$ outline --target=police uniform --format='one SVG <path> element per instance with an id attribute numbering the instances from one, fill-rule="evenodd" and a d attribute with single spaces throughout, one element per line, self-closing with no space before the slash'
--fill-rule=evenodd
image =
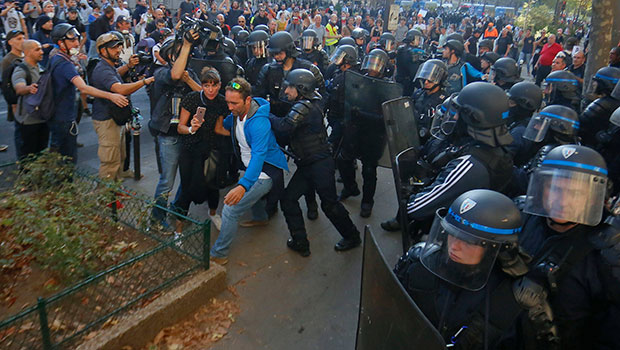
<path id="1" fill-rule="evenodd" d="M 323 50 L 314 49 L 310 52 L 303 51 L 299 57 L 308 61 L 309 61 L 318 67 L 322 74 L 325 75 L 326 70 L 328 66 L 329 57 L 327 53 Z"/>
<path id="2" fill-rule="evenodd" d="M 410 96 L 414 90 L 414 79 L 419 67 L 424 62 L 425 51 L 420 48 L 407 45 L 401 45 L 397 50 L 395 59 L 396 67 L 395 81 L 399 83 L 403 86 L 403 95 Z"/>

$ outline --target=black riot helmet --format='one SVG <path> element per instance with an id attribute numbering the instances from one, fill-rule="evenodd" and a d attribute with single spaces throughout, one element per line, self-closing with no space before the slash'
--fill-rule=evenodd
<path id="1" fill-rule="evenodd" d="M 340 45 L 334 52 L 330 58 L 330 64 L 334 64 L 338 66 L 345 64 L 349 64 L 353 66 L 357 64 L 358 56 L 357 50 L 354 46 L 350 45 Z"/>
<path id="2" fill-rule="evenodd" d="M 479 49 L 488 49 L 486 50 L 493 52 L 494 42 L 492 39 L 483 39 L 478 42 L 478 47 L 479 53 L 481 50 Z"/>
<path id="3" fill-rule="evenodd" d="M 364 58 L 361 68 L 362 71 L 367 71 L 371 75 L 376 77 L 378 76 L 382 77 L 389 58 L 386 52 L 380 49 L 372 49 Z"/>
<path id="4" fill-rule="evenodd" d="M 281 52 L 285 52 L 288 57 L 297 57 L 300 53 L 297 49 L 291 34 L 285 31 L 279 31 L 269 38 L 269 45 L 268 49 L 272 57 L 273 56 Z"/>
<path id="5" fill-rule="evenodd" d="M 161 47 L 159 53 L 160 57 L 170 64 L 175 60 L 179 53 L 181 46 L 179 42 L 173 38 L 169 38 L 164 41 Z"/>
<path id="6" fill-rule="evenodd" d="M 546 77 L 543 86 L 543 93 L 550 97 L 548 99 L 552 104 L 556 97 L 563 97 L 567 99 L 574 99 L 578 97 L 578 91 L 579 82 L 574 74 L 567 71 L 561 70 L 552 72 Z"/>
<path id="7" fill-rule="evenodd" d="M 620 80 L 620 68 L 610 67 L 603 67 L 597 71 L 595 75 L 592 79 L 592 91 L 596 94 L 605 96 L 609 96 L 612 92 Z"/>
<path id="8" fill-rule="evenodd" d="M 238 25 L 235 25 L 230 29 L 229 36 L 231 39 L 236 40 L 236 37 L 238 33 L 244 28 Z"/>
<path id="9" fill-rule="evenodd" d="M 301 36 L 301 49 L 304 50 L 313 50 L 319 45 L 318 36 L 315 30 L 311 29 L 305 29 Z"/>
<path id="10" fill-rule="evenodd" d="M 364 29 L 362 28 L 355 28 L 351 33 L 351 37 L 354 39 L 362 39 L 366 40 L 368 35 L 365 33 L 368 32 Z"/>
<path id="11" fill-rule="evenodd" d="M 396 48 L 396 41 L 395 37 L 392 33 L 388 32 L 384 32 L 386 33 L 381 34 L 378 44 L 382 48 L 387 52 L 391 52 L 395 50 Z"/>
<path id="12" fill-rule="evenodd" d="M 236 36 L 234 40 L 234 41 L 237 46 L 243 46 L 247 45 L 248 40 L 250 32 L 249 34 L 249 32 L 245 30 L 241 30 Z"/>
<path id="13" fill-rule="evenodd" d="M 508 98 L 502 89 L 494 85 L 483 82 L 475 82 L 467 85 L 461 90 L 456 98 L 453 102 L 457 112 L 452 122 L 455 124 L 461 119 L 466 125 L 468 134 L 474 139 L 478 141 L 494 147 L 511 144 L 513 140 L 509 133 L 506 125 L 509 117 L 508 110 L 509 109 Z"/>
<path id="14" fill-rule="evenodd" d="M 403 42 L 408 44 L 413 42 L 414 46 L 423 46 L 424 42 L 424 36 L 420 30 L 413 28 L 415 29 L 410 29 L 406 34 L 404 40 L 403 38 Z"/>
<path id="15" fill-rule="evenodd" d="M 321 95 L 317 91 L 317 85 L 316 78 L 312 72 L 306 69 L 299 68 L 291 71 L 286 77 L 283 83 L 282 91 L 284 91 L 288 86 L 296 88 L 298 95 L 298 99 L 303 98 L 312 100 L 321 98 Z"/>
<path id="16" fill-rule="evenodd" d="M 567 222 L 595 226 L 599 224 L 602 218 L 607 186 L 607 166 L 603 157 L 593 149 L 578 145 L 562 145 L 552 149 L 545 157 L 530 178 L 525 203 L 524 212 L 535 215 L 546 217 L 559 224 Z"/>
<path id="17" fill-rule="evenodd" d="M 337 45 L 339 46 L 344 45 L 350 45 L 354 47 L 357 47 L 357 43 L 354 41 L 356 40 L 351 37 L 344 37 L 340 39 Z"/>
<path id="18" fill-rule="evenodd" d="M 430 134 L 435 138 L 440 140 L 444 140 L 450 135 L 451 135 L 454 129 L 453 128 L 454 123 L 451 124 L 449 123 L 444 124 L 444 121 L 454 120 L 454 116 L 456 113 L 456 109 L 453 105 L 453 98 L 455 99 L 458 94 L 454 92 L 454 94 L 445 99 L 441 105 L 437 106 L 434 112 L 430 130 Z M 443 130 L 442 126 L 449 126 L 449 130 Z"/>
<path id="19" fill-rule="evenodd" d="M 475 291 L 482 289 L 486 284 L 498 256 L 501 251 L 514 248 L 517 244 L 518 235 L 522 228 L 522 219 L 520 211 L 510 198 L 498 192 L 485 189 L 477 189 L 468 191 L 459 196 L 448 208 L 442 208 L 438 210 L 427 240 L 420 256 L 423 266 L 438 277 L 450 283 L 466 290 Z"/>
<path id="20" fill-rule="evenodd" d="M 236 53 L 236 47 L 235 42 L 231 39 L 227 37 L 225 37 L 223 41 L 222 39 L 221 45 L 223 50 L 226 55 L 232 58 Z"/>
<path id="21" fill-rule="evenodd" d="M 523 135 L 523 138 L 536 142 L 542 142 L 551 131 L 556 142 L 564 143 L 573 142 L 576 140 L 580 125 L 578 114 L 571 108 L 561 105 L 549 105 L 544 108 L 537 114 L 531 118 Z"/>
<path id="22" fill-rule="evenodd" d="M 263 58 L 267 57 L 267 48 L 269 40 L 269 35 L 265 32 L 261 30 L 255 30 L 249 35 L 248 40 L 248 52 L 250 57 L 253 56 L 257 58 Z"/>
<path id="23" fill-rule="evenodd" d="M 452 40 L 456 40 L 464 44 L 465 41 L 462 35 L 458 33 L 452 33 L 446 37 L 446 41 Z"/>
<path id="24" fill-rule="evenodd" d="M 514 83 L 518 82 L 522 80 L 519 74 L 519 69 L 517 63 L 514 59 L 507 57 L 503 57 L 495 61 L 492 66 L 489 81 L 494 82 L 501 81 L 507 83 Z"/>
<path id="25" fill-rule="evenodd" d="M 446 47 L 452 49 L 457 57 L 462 57 L 464 51 L 464 47 L 463 43 L 457 40 L 448 40 L 444 46 L 443 45 L 444 49 Z"/>
<path id="26" fill-rule="evenodd" d="M 486 61 L 489 69 L 490 71 L 490 67 L 500 58 L 499 54 L 498 54 L 494 52 L 490 51 L 482 54 L 480 57 L 481 62 L 484 61 Z"/>
<path id="27" fill-rule="evenodd" d="M 529 82 L 519 82 L 511 87 L 507 94 L 509 98 L 509 104 L 511 108 L 517 106 L 526 111 L 533 112 L 538 109 L 539 109 L 542 103 L 542 90 L 536 84 Z"/>
<path id="28" fill-rule="evenodd" d="M 50 36 L 54 44 L 58 45 L 58 41 L 67 39 L 71 39 L 78 38 L 78 40 L 82 37 L 74 26 L 67 23 L 59 23 L 53 27 L 52 32 L 51 30 Z"/>
<path id="29" fill-rule="evenodd" d="M 436 85 L 443 85 L 448 75 L 448 70 L 447 66 L 443 61 L 436 59 L 430 59 L 422 64 L 419 68 L 414 79 L 414 81 L 418 82 L 423 89 L 424 87 L 424 83 L 427 79 L 432 82 Z"/>
<path id="30" fill-rule="evenodd" d="M 269 34 L 270 31 L 268 26 L 264 24 L 261 24 L 254 27 L 254 31 L 261 30 L 268 34 Z"/>

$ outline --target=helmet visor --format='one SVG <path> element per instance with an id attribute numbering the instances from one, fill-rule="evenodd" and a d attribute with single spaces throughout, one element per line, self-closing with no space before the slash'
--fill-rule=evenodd
<path id="1" fill-rule="evenodd" d="M 394 40 L 388 39 L 387 38 L 384 42 L 384 45 L 385 51 L 390 52 L 394 50 L 395 48 L 395 44 Z"/>
<path id="2" fill-rule="evenodd" d="M 263 58 L 267 57 L 267 43 L 264 41 L 256 41 L 258 42 L 253 42 L 248 45 L 248 47 L 251 51 L 251 54 L 256 58 Z"/>
<path id="3" fill-rule="evenodd" d="M 330 64 L 339 65 L 343 63 L 346 56 L 346 51 L 339 47 L 335 51 L 330 58 Z"/>
<path id="4" fill-rule="evenodd" d="M 602 217 L 607 182 L 606 169 L 595 168 L 601 171 L 598 175 L 584 172 L 565 169 L 549 168 L 545 163 L 572 163 L 567 161 L 543 160 L 541 166 L 536 170 L 529 183 L 524 211 L 527 213 L 551 218 L 557 221 L 561 220 L 593 226 L 598 225 Z M 583 164 L 573 163 L 578 167 L 593 167 Z"/>
<path id="5" fill-rule="evenodd" d="M 547 133 L 550 124 L 550 120 L 541 114 L 537 114 L 531 118 L 526 129 L 524 130 L 523 138 L 537 143 L 542 141 L 545 137 Z"/>
<path id="6" fill-rule="evenodd" d="M 620 127 L 620 107 L 618 107 L 614 113 L 613 112 L 610 118 L 610 123 L 611 123 L 617 127 Z M 618 85 L 619 87 L 620 85 L 620 84 Z"/>
<path id="7" fill-rule="evenodd" d="M 445 74 L 445 70 L 438 65 L 428 64 L 421 65 L 416 74 L 415 80 L 422 79 L 422 80 L 427 80 L 431 81 L 436 84 L 440 83 Z"/>
<path id="8" fill-rule="evenodd" d="M 81 36 L 79 32 L 78 32 L 76 28 L 72 28 L 66 32 L 63 38 L 65 40 L 81 40 Z"/>
<path id="9" fill-rule="evenodd" d="M 380 57 L 376 56 L 367 55 L 364 59 L 361 69 L 361 70 L 372 71 L 382 73 L 385 67 L 386 61 Z"/>
<path id="10" fill-rule="evenodd" d="M 441 140 L 445 140 L 446 135 L 441 132 L 442 119 L 444 115 L 447 110 L 443 105 L 438 105 L 435 110 L 435 112 L 432 117 L 430 132 L 431 136 L 437 139 Z"/>
<path id="11" fill-rule="evenodd" d="M 309 36 L 304 36 L 302 37 L 301 38 L 301 48 L 304 50 L 310 50 L 314 48 L 315 44 L 315 37 Z"/>
<path id="12" fill-rule="evenodd" d="M 450 215 L 446 209 L 439 209 L 437 213 L 427 240 L 420 257 L 422 264 L 431 272 L 443 280 L 464 289 L 475 291 L 482 289 L 486 284 L 501 247 L 499 243 L 477 237 L 447 222 L 446 215 Z"/>

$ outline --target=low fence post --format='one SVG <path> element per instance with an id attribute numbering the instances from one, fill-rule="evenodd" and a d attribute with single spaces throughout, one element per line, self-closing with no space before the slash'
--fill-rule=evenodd
<path id="1" fill-rule="evenodd" d="M 52 342 L 51 342 L 49 326 L 47 316 L 45 299 L 41 297 L 38 297 L 37 302 L 37 306 L 39 317 L 41 333 L 42 337 L 43 347 L 44 350 L 52 350 Z"/>
<path id="2" fill-rule="evenodd" d="M 208 220 L 203 223 L 202 234 L 203 232 L 203 252 L 202 257 L 203 255 L 203 265 L 205 269 L 209 269 L 210 265 L 210 223 Z"/>

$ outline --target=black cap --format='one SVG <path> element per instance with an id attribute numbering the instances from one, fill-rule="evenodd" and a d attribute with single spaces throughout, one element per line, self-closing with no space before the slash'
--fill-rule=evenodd
<path id="1" fill-rule="evenodd" d="M 19 30 L 12 30 L 8 32 L 6 36 L 6 40 L 7 42 L 13 38 L 20 34 L 24 35 L 25 33 L 23 31 Z"/>
<path id="2" fill-rule="evenodd" d="M 125 16 L 121 15 L 119 16 L 118 16 L 116 20 L 116 24 L 125 23 L 129 23 L 129 21 Z"/>

